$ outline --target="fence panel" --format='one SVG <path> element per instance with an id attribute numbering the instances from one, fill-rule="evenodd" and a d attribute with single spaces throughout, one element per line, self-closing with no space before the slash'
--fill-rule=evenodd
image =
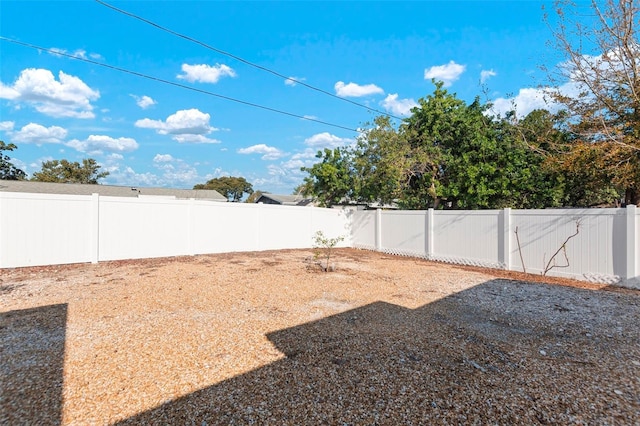
<path id="1" fill-rule="evenodd" d="M 190 254 L 189 241 L 189 202 L 184 200 L 177 200 L 152 198 L 100 197 L 99 234 L 99 260 L 103 261 L 112 260 L 176 256 Z"/>
<path id="2" fill-rule="evenodd" d="M 427 211 L 383 211 L 381 217 L 381 234 L 380 249 L 384 252 L 401 255 L 421 257 L 427 257 L 426 237 L 427 233 Z"/>
<path id="3" fill-rule="evenodd" d="M 255 205 L 239 203 L 222 203 L 206 201 L 192 201 L 191 228 L 193 254 L 199 254 L 259 250 L 259 237 L 257 233 L 259 212 Z"/>
<path id="4" fill-rule="evenodd" d="M 260 236 L 260 249 L 277 249 L 310 247 L 312 243 L 312 230 L 313 226 L 312 219 L 312 207 L 288 206 L 286 212 L 282 211 L 282 206 L 270 205 L 258 205 L 261 210 L 260 221 L 257 226 L 256 231 Z"/>
<path id="5" fill-rule="evenodd" d="M 547 210 L 512 210 L 512 237 L 511 270 L 524 270 L 520 256 L 522 254 L 527 273 L 543 274 L 547 268 L 548 275 L 590 280 L 601 282 L 616 282 L 625 275 L 626 260 L 625 249 L 626 240 L 625 229 L 625 211 L 621 209 L 551 209 Z M 567 241 L 566 240 L 578 231 L 576 236 Z M 566 241 L 566 251 L 562 248 Z M 521 244 L 518 250 L 518 238 Z M 550 259 L 557 252 L 555 259 Z M 517 238 L 515 232 L 517 228 L 518 232 Z"/>
<path id="6" fill-rule="evenodd" d="M 504 267 L 500 258 L 500 243 L 499 236 L 501 236 L 500 221 L 501 210 L 485 210 L 481 211 L 434 211 L 434 217 L 433 254 L 431 259 L 462 264 L 499 268 Z"/>
<path id="7" fill-rule="evenodd" d="M 355 211 L 353 215 L 351 237 L 352 235 L 352 243 L 354 247 L 359 248 L 372 250 L 376 250 L 376 211 Z"/>
<path id="8" fill-rule="evenodd" d="M 54 264 L 88 262 L 92 260 L 91 240 L 93 225 L 92 197 L 51 194 L 32 194 L 0 192 L 0 267 L 19 267 Z"/>
<path id="9" fill-rule="evenodd" d="M 344 237 L 343 241 L 337 244 L 337 247 L 352 247 L 352 227 L 354 211 L 349 209 L 326 209 L 313 207 L 310 212 L 312 218 L 311 237 L 318 231 L 322 231 L 325 236 L 329 238 Z"/>

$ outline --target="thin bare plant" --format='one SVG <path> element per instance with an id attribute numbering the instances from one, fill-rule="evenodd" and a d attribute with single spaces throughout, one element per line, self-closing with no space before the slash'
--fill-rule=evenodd
<path id="1" fill-rule="evenodd" d="M 344 240 L 344 236 L 340 236 L 333 238 L 326 237 L 323 232 L 319 230 L 315 234 L 313 238 L 314 257 L 321 269 L 325 272 L 334 271 L 336 266 L 330 263 L 333 250 L 337 244 Z"/>

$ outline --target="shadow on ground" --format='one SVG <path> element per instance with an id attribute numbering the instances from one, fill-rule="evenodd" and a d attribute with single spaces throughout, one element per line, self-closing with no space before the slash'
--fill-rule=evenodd
<path id="1" fill-rule="evenodd" d="M 64 354 L 67 313 L 67 304 L 57 304 L 30 309 L 9 311 L 0 314 L 0 425 L 59 425 L 62 421 L 62 399 Z"/>
<path id="2" fill-rule="evenodd" d="M 389 303 L 378 302 L 313 322 L 271 333 L 267 336 L 286 358 L 261 368 L 198 391 L 127 419 L 118 424 L 395 424 L 469 423 L 522 424 L 547 423 L 640 424 L 640 368 L 631 361 L 640 360 L 640 337 L 637 325 L 640 318 L 640 297 L 634 296 L 504 280 L 494 280 L 413 310 Z"/>

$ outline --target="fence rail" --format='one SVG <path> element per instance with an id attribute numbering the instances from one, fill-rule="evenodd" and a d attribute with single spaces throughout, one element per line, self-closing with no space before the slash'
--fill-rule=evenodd
<path id="1" fill-rule="evenodd" d="M 355 247 L 452 263 L 497 268 L 578 279 L 611 284 L 616 283 L 639 288 L 640 262 L 640 210 L 633 205 L 623 209 L 572 209 L 453 211 L 359 211 L 354 214 L 352 225 L 352 242 Z"/>

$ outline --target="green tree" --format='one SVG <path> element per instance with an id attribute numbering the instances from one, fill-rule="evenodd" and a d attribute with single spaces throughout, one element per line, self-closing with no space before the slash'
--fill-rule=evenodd
<path id="1" fill-rule="evenodd" d="M 11 158 L 7 155 L 2 152 L 5 151 L 12 151 L 18 148 L 17 146 L 11 143 L 7 144 L 6 145 L 4 141 L 0 141 L 0 180 L 22 180 L 26 178 L 26 173 L 20 169 L 16 167 L 10 162 Z"/>
<path id="2" fill-rule="evenodd" d="M 503 152 L 504 161 L 510 165 L 508 177 L 510 181 L 509 189 L 505 206 L 516 208 L 534 208 L 559 207 L 563 205 L 566 181 L 565 175 L 557 160 L 563 157 L 557 147 L 563 147 L 568 134 L 558 126 L 559 117 L 545 110 L 534 110 L 521 120 L 516 119 L 515 112 L 511 112 L 497 122 L 501 138 L 508 140 L 504 145 L 511 148 Z"/>
<path id="3" fill-rule="evenodd" d="M 94 158 L 82 159 L 82 165 L 78 162 L 71 162 L 65 159 L 59 160 L 51 160 L 42 163 L 41 170 L 33 173 L 31 180 L 43 182 L 69 183 L 92 184 L 98 184 L 100 179 L 104 178 L 110 174 L 106 171 L 100 171 L 101 167 Z"/>
<path id="4" fill-rule="evenodd" d="M 505 117 L 492 117 L 487 114 L 489 105 L 484 105 L 477 99 L 469 105 L 447 91 L 441 83 L 435 83 L 436 87 L 433 93 L 419 100 L 419 104 L 397 129 L 388 117 L 377 117 L 371 125 L 361 133 L 355 146 L 319 152 L 317 156 L 321 161 L 303 170 L 309 173 L 301 187 L 305 194 L 315 196 L 322 205 L 331 205 L 343 200 L 365 202 L 395 203 L 405 209 L 450 208 L 458 209 L 515 208 L 536 208 L 560 206 L 563 199 L 563 175 L 549 160 L 551 149 L 565 134 L 555 128 L 555 122 L 547 112 L 534 112 L 519 122 L 512 113 Z"/>
<path id="5" fill-rule="evenodd" d="M 359 201 L 387 204 L 394 202 L 401 198 L 411 173 L 412 158 L 407 141 L 403 134 L 394 127 L 388 116 L 378 116 L 370 127 L 361 133 L 351 155 L 352 163 L 353 192 L 352 197 Z"/>
<path id="6" fill-rule="evenodd" d="M 327 207 L 331 206 L 347 199 L 353 199 L 353 178 L 351 172 L 351 161 L 349 149 L 344 148 L 338 148 L 332 149 L 325 148 L 324 151 L 318 151 L 315 157 L 322 160 L 309 168 L 304 167 L 300 169 L 309 173 L 299 190 L 305 195 L 313 196 L 318 202 L 320 206 Z"/>
<path id="7" fill-rule="evenodd" d="M 599 185 L 610 189 L 612 184 L 621 190 L 627 203 L 637 204 L 640 200 L 640 46 L 638 35 L 639 0 L 608 0 L 591 2 L 591 13 L 585 13 L 584 9 L 568 1 L 558 1 L 555 8 L 559 22 L 554 32 L 557 49 L 565 58 L 555 74 L 549 74 L 557 88 L 550 92 L 554 100 L 562 104 L 567 112 L 566 125 L 573 136 L 570 158 L 576 160 L 575 171 L 584 166 L 591 169 L 584 177 L 598 180 L 589 184 L 596 189 Z M 590 190 L 591 196 L 599 191 Z M 597 155 L 598 161 L 592 161 Z"/>
<path id="8" fill-rule="evenodd" d="M 514 204 L 516 178 L 525 159 L 525 150 L 504 129 L 505 124 L 487 115 L 488 105 L 481 104 L 478 97 L 469 105 L 444 89 L 442 83 L 438 82 L 433 94 L 419 100 L 419 105 L 405 123 L 402 129 L 407 135 L 414 163 L 409 179 L 410 185 L 401 203 L 410 208 L 442 207 L 458 209 L 473 209 L 506 207 Z"/>
<path id="9" fill-rule="evenodd" d="M 251 195 L 254 192 L 251 184 L 242 177 L 222 177 L 211 179 L 204 184 L 196 184 L 192 189 L 200 189 L 215 190 L 227 198 L 229 201 L 236 202 L 240 201 L 245 194 Z"/>

